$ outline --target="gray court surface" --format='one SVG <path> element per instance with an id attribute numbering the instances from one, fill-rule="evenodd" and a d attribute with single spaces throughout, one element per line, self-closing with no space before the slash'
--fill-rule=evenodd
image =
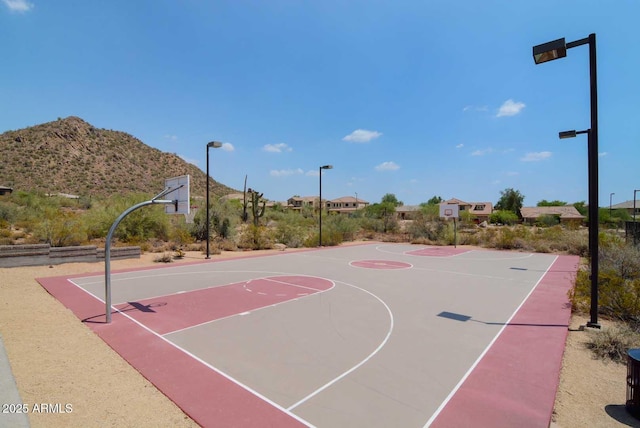
<path id="1" fill-rule="evenodd" d="M 402 244 L 372 244 L 296 252 L 284 252 L 273 256 L 248 258 L 112 274 L 113 304 L 184 294 L 195 290 L 276 275 L 304 275 L 328 279 L 336 285 L 328 290 L 163 334 L 164 338 L 314 426 L 423 427 L 513 315 L 555 260 L 553 255 L 480 250 L 442 257 L 412 255 L 406 254 L 424 247 Z M 100 299 L 104 299 L 104 279 L 96 276 L 73 279 L 75 283 Z M 384 269 L 384 261 L 409 263 L 402 269 Z M 361 268 L 355 261 L 372 261 Z"/>

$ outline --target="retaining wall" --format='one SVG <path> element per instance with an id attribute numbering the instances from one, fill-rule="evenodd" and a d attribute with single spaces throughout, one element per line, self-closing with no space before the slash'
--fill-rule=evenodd
<path id="1" fill-rule="evenodd" d="M 105 259 L 105 249 L 94 246 L 52 247 L 47 244 L 30 244 L 26 245 L 0 245 L 0 268 L 26 266 L 53 265 L 75 262 L 103 262 Z M 133 258 L 140 258 L 141 252 L 140 247 L 111 247 L 111 260 Z"/>

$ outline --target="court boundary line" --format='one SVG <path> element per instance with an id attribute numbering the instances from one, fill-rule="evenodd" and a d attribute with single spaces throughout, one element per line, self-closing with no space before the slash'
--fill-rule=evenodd
<path id="1" fill-rule="evenodd" d="M 183 348 L 131 317 L 127 314 L 120 311 L 116 308 L 112 308 L 119 314 L 123 316 L 137 325 L 181 352 L 197 361 L 233 383 L 279 410 L 303 424 L 311 428 L 315 428 L 315 426 L 309 422 L 266 397 L 258 392 L 215 367 Z M 90 293 L 86 290 L 69 280 L 69 282 L 95 299 L 104 304 L 105 302 L 100 298 Z M 137 371 L 142 375 L 135 366 L 131 366 Z"/>
<path id="2" fill-rule="evenodd" d="M 385 346 L 392 334 L 394 327 L 394 320 L 393 313 L 385 301 L 373 293 L 360 287 L 341 281 L 335 281 L 337 282 L 364 292 L 370 295 L 379 301 L 384 306 L 388 313 L 390 320 L 390 325 L 387 334 L 383 340 L 374 351 L 370 353 L 367 357 L 354 366 L 327 383 L 301 399 L 297 402 L 287 408 L 289 411 L 303 404 L 336 383 L 356 370 L 366 363 L 372 358 Z"/>
<path id="3" fill-rule="evenodd" d="M 545 271 L 520 304 L 501 328 L 500 330 L 467 371 L 428 420 L 424 426 L 424 428 L 430 427 L 453 397 L 489 351 L 521 308 L 537 288 L 538 286 L 548 273 L 552 266 L 555 264 L 559 257 L 557 254 Z"/>
<path id="4" fill-rule="evenodd" d="M 215 274 L 238 273 L 250 273 L 267 274 L 289 276 L 298 276 L 324 279 L 330 281 L 332 281 L 327 278 L 311 275 L 299 274 L 301 275 L 280 272 L 266 271 L 247 271 L 234 270 L 230 271 L 202 271 L 192 272 L 195 274 Z M 162 294 L 152 296 L 143 298 L 145 300 L 166 297 L 170 297 L 179 294 L 189 293 L 193 291 L 206 290 L 218 287 L 222 287 L 234 284 L 235 283 L 229 283 L 223 284 L 209 286 L 192 290 L 182 290 L 174 293 Z M 143 276 L 141 277 L 127 278 L 124 280 L 143 279 L 165 277 L 177 275 L 189 275 L 193 273 L 174 273 L 166 275 Z M 83 286 L 74 282 L 69 278 L 65 278 L 70 282 L 79 287 L 91 295 L 93 295 L 91 292 L 83 288 Z M 258 278 L 251 278 L 247 280 L 241 280 L 236 283 L 240 283 L 262 278 L 264 277 Z M 128 303 L 128 301 L 112 303 L 112 306 Z M 103 281 L 98 282 L 93 282 L 83 285 L 90 285 L 103 283 Z M 82 277 L 72 278 L 77 279 L 89 278 L 90 276 L 86 277 Z M 112 285 L 119 280 L 112 280 Z"/>

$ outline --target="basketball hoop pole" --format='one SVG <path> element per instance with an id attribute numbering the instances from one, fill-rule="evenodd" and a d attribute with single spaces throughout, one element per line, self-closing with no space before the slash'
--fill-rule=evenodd
<path id="1" fill-rule="evenodd" d="M 166 200 L 158 199 L 184 186 L 182 185 L 175 188 L 167 188 L 149 201 L 142 202 L 127 209 L 115 220 L 110 229 L 107 236 L 105 246 L 105 296 L 106 318 L 106 323 L 111 323 L 111 278 L 110 271 L 111 241 L 116 228 L 125 217 L 132 212 L 142 207 L 153 204 L 175 204 L 177 209 L 178 200 Z"/>

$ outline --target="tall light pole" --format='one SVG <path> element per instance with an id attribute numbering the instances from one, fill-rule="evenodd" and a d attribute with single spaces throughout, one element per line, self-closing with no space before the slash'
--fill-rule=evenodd
<path id="1" fill-rule="evenodd" d="M 539 64 L 565 57 L 568 49 L 587 44 L 589 48 L 590 88 L 590 117 L 591 125 L 588 131 L 588 164 L 589 198 L 589 248 L 591 263 L 591 301 L 590 320 L 586 327 L 600 328 L 598 321 L 598 228 L 599 224 L 598 189 L 598 125 L 597 102 L 597 77 L 596 54 L 596 36 L 593 32 L 586 38 L 567 43 L 563 38 L 533 47 L 534 63 Z"/>
<path id="2" fill-rule="evenodd" d="M 334 167 L 331 165 L 325 165 L 319 167 L 319 247 L 322 247 L 322 191 L 322 170 L 328 169 L 332 169 Z"/>
<path id="3" fill-rule="evenodd" d="M 639 192 L 640 190 L 634 190 L 633 205 L 633 229 L 634 239 L 633 237 L 634 247 L 636 244 L 636 238 L 637 234 L 636 223 L 636 192 Z"/>
<path id="4" fill-rule="evenodd" d="M 209 194 L 209 184 L 210 179 L 209 166 L 209 148 L 218 148 L 222 147 L 222 142 L 212 141 L 207 143 L 206 150 L 206 173 L 207 177 L 206 182 L 206 255 L 205 259 L 210 259 L 210 233 Z"/>
<path id="5" fill-rule="evenodd" d="M 616 194 L 614 193 L 610 193 L 610 198 L 609 213 L 610 218 L 612 214 L 612 196 Z"/>

